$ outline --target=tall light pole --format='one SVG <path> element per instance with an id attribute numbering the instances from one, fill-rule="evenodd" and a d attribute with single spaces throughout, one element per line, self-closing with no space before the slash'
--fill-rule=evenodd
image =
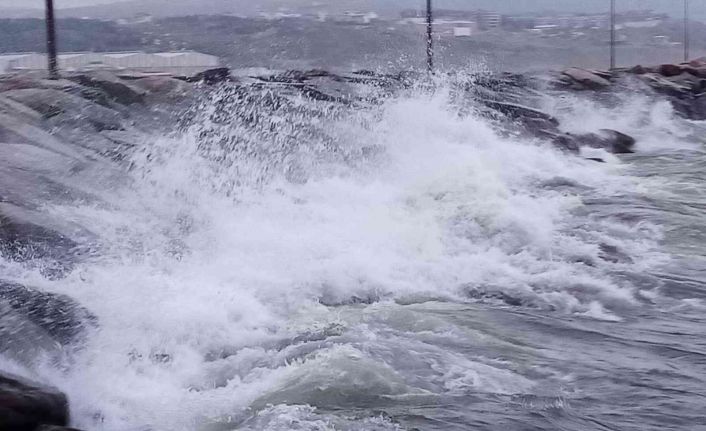
<path id="1" fill-rule="evenodd" d="M 427 25 L 427 66 L 429 73 L 433 72 L 434 66 L 433 38 L 433 19 L 432 0 L 427 0 L 427 9 L 426 13 Z"/>
<path id="2" fill-rule="evenodd" d="M 53 0 L 46 0 L 46 29 L 47 45 L 48 65 L 49 79 L 59 79 L 58 69 L 57 52 L 56 36 L 55 21 Z"/>
<path id="3" fill-rule="evenodd" d="M 689 0 L 684 0 L 684 61 L 685 63 L 689 61 L 690 53 L 690 36 L 689 13 Z"/>
<path id="4" fill-rule="evenodd" d="M 610 68 L 611 70 L 615 69 L 616 65 L 616 29 L 615 31 L 616 23 L 615 17 L 616 13 L 616 0 L 611 0 L 610 23 Z"/>

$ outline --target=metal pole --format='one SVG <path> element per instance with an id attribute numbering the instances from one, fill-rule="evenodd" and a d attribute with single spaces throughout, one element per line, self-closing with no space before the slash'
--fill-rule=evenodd
<path id="1" fill-rule="evenodd" d="M 433 39 L 433 21 L 432 0 L 427 0 L 427 10 L 426 14 L 427 22 L 427 66 L 429 73 L 433 72 L 434 68 L 434 64 Z"/>
<path id="2" fill-rule="evenodd" d="M 53 0 L 46 0 L 46 25 L 47 47 L 48 63 L 49 79 L 59 79 L 58 68 L 57 54 L 56 33 Z"/>
<path id="3" fill-rule="evenodd" d="M 615 69 L 616 65 L 616 32 L 615 27 L 616 23 L 615 19 L 616 9 L 616 0 L 611 0 L 611 4 L 610 31 L 610 68 L 611 70 Z"/>
<path id="4" fill-rule="evenodd" d="M 690 35 L 689 14 L 690 9 L 689 6 L 689 0 L 684 0 L 684 63 L 688 62 L 690 57 Z"/>

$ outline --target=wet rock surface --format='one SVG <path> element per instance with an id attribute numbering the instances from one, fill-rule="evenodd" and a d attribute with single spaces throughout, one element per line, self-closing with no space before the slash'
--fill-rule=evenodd
<path id="1" fill-rule="evenodd" d="M 104 72 L 85 75 L 69 75 L 64 79 L 54 81 L 23 74 L 0 77 L 0 179 L 4 187 L 0 191 L 0 252 L 6 259 L 37 264 L 45 274 L 55 276 L 70 270 L 76 260 L 90 255 L 95 237 L 91 232 L 51 216 L 43 209 L 47 204 L 95 201 L 99 200 L 83 190 L 86 180 L 100 182 L 114 176 L 120 176 L 124 168 L 118 163 L 135 147 L 134 137 L 142 130 L 159 128 L 163 118 L 157 112 L 144 116 L 145 108 L 138 105 L 152 94 L 156 103 L 167 103 L 177 93 L 183 98 L 187 98 L 193 85 L 165 77 L 158 86 L 149 78 L 126 80 Z M 141 79 L 150 80 L 141 84 Z"/>
<path id="2" fill-rule="evenodd" d="M 68 403 L 66 397 L 58 390 L 15 376 L 0 373 L 0 429 L 11 431 L 34 431 L 43 427 L 51 427 L 55 426 L 62 427 L 68 425 L 69 419 Z"/>
<path id="3" fill-rule="evenodd" d="M 52 217 L 43 208 L 48 203 L 70 203 L 75 200 L 101 202 L 81 188 L 86 179 L 99 183 L 109 175 L 119 176 L 125 167 L 120 164 L 136 147 L 140 130 L 154 131 L 166 127 L 163 114 L 215 88 L 228 87 L 226 98 L 242 99 L 244 104 L 258 108 L 221 114 L 239 117 L 244 124 L 265 132 L 269 126 L 260 124 L 273 110 L 304 109 L 296 99 L 305 98 L 336 107 L 382 103 L 386 97 L 411 89 L 433 91 L 434 85 L 427 76 L 413 73 L 382 74 L 366 71 L 339 73 L 321 70 L 275 72 L 250 76 L 232 76 L 227 69 L 213 69 L 187 80 L 180 80 L 167 76 L 117 75 L 106 72 L 68 74 L 62 79 L 53 81 L 30 75 L 19 74 L 0 78 L 0 177 L 5 186 L 0 192 L 0 253 L 11 260 L 38 265 L 46 275 L 58 276 L 72 269 L 74 262 L 89 257 L 99 249 L 91 232 Z M 678 111 L 690 118 L 706 117 L 706 108 L 694 88 L 701 85 L 706 63 L 698 61 L 689 64 L 627 71 L 606 72 L 569 69 L 556 79 L 514 74 L 480 75 L 451 79 L 454 102 L 462 114 L 473 111 L 494 121 L 502 133 L 515 133 L 547 142 L 567 152 L 579 153 L 582 147 L 598 148 L 620 154 L 634 151 L 635 140 L 619 131 L 599 130 L 580 135 L 562 132 L 558 119 L 542 110 L 540 101 L 545 84 L 601 93 L 619 89 L 622 76 L 637 76 L 674 103 Z M 307 133 L 320 134 L 322 130 L 298 130 L 295 137 L 282 136 L 282 144 L 306 138 Z M 291 178 L 304 181 L 293 166 Z M 300 115 L 320 115 L 313 110 Z"/>
<path id="4" fill-rule="evenodd" d="M 639 65 L 631 68 L 625 68 L 608 71 L 587 70 L 574 68 L 563 71 L 559 76 L 555 76 L 552 83 L 558 88 L 582 91 L 590 91 L 617 92 L 638 84 L 645 86 L 658 95 L 667 98 L 672 104 L 677 113 L 688 119 L 695 120 L 706 120 L 706 58 L 700 58 L 687 63 L 646 66 Z"/>
<path id="5" fill-rule="evenodd" d="M 145 91 L 129 82 L 107 72 L 99 72 L 91 74 L 80 74 L 72 76 L 69 79 L 85 87 L 96 89 L 102 92 L 108 99 L 123 105 L 139 104 L 144 102 L 145 95 Z"/>
<path id="6" fill-rule="evenodd" d="M 454 102 L 461 113 L 473 111 L 497 122 L 500 133 L 512 130 L 521 135 L 538 138 L 551 143 L 562 150 L 578 154 L 581 147 L 600 148 L 612 153 L 621 154 L 632 152 L 635 145 L 635 139 L 619 131 L 599 130 L 582 135 L 569 134 L 561 131 L 559 120 L 541 109 L 542 90 L 546 83 L 546 77 L 505 73 L 496 75 L 482 75 L 465 78 L 455 76 L 451 79 Z M 432 91 L 434 86 L 425 75 L 411 73 L 381 74 L 365 71 L 339 74 L 315 69 L 307 71 L 291 71 L 248 77 L 233 78 L 228 80 L 229 92 L 228 98 L 257 99 L 263 110 L 277 110 L 296 105 L 293 98 L 302 97 L 319 102 L 346 106 L 381 103 L 387 96 L 411 89 Z M 573 82 L 569 89 L 610 92 L 613 84 L 610 73 L 571 69 L 558 80 L 550 77 L 549 81 L 552 85 L 566 87 L 569 81 Z M 246 114 L 252 117 L 247 122 L 255 124 L 258 117 L 248 110 Z M 240 113 L 226 113 L 225 115 L 240 115 Z"/>
<path id="7" fill-rule="evenodd" d="M 577 68 L 571 68 L 562 72 L 562 78 L 567 78 L 562 80 L 566 84 L 570 85 L 575 89 L 593 89 L 591 90 L 607 89 L 612 84 L 605 76 L 601 76 L 599 72 L 586 70 Z"/>
<path id="8" fill-rule="evenodd" d="M 632 137 L 618 131 L 607 129 L 602 129 L 597 132 L 588 134 L 575 136 L 575 138 L 579 143 L 588 147 L 604 149 L 609 152 L 615 154 L 623 154 L 634 153 L 633 149 L 637 141 Z"/>
<path id="9" fill-rule="evenodd" d="M 85 332 L 87 328 L 94 325 L 97 319 L 87 310 L 82 307 L 68 296 L 49 293 L 15 283 L 0 280 L 0 306 L 4 306 L 5 317 L 12 312 L 24 320 L 24 324 L 33 326 L 41 330 L 55 342 L 62 346 L 74 346 L 80 343 L 85 337 Z M 11 334 L 5 333 L 9 328 L 0 327 L 0 333 L 3 339 L 0 343 L 0 349 L 6 350 L 4 345 L 11 339 Z"/>
<path id="10" fill-rule="evenodd" d="M 50 206 L 89 202 L 104 206 L 100 198 L 92 194 L 97 184 L 110 182 L 124 176 L 123 158 L 135 149 L 136 137 L 148 130 L 159 130 L 169 123 L 163 120 L 173 113 L 157 108 L 162 104 L 174 106 L 175 101 L 184 101 L 193 96 L 194 84 L 165 77 L 144 77 L 125 79 L 102 72 L 82 75 L 68 75 L 63 79 L 52 81 L 28 74 L 0 77 L 0 237 L 0 254 L 6 261 L 14 261 L 37 270 L 47 278 L 64 277 L 80 261 L 91 257 L 100 246 L 94 233 L 51 212 Z M 29 367 L 41 358 L 60 364 L 84 344 L 90 328 L 99 325 L 94 315 L 71 298 L 0 278 L 0 355 Z M 0 429 L 18 431 L 70 431 L 67 398 L 58 390 L 11 375 L 0 374 Z"/>

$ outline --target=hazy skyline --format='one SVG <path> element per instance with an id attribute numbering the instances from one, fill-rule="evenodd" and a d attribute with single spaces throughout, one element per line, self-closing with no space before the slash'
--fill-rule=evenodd
<path id="1" fill-rule="evenodd" d="M 498 11 L 502 13 L 512 13 L 539 12 L 545 10 L 553 10 L 563 12 L 594 12 L 605 11 L 608 7 L 610 0 L 439 0 L 434 0 L 437 8 L 481 8 Z M 390 10 L 410 8 L 422 8 L 425 2 L 420 0 L 310 0 L 309 4 L 334 5 L 343 3 L 357 5 L 385 10 Z M 643 9 L 647 8 L 676 15 L 681 13 L 683 2 L 679 0 L 618 0 L 618 6 L 620 10 Z M 55 4 L 58 9 L 123 2 L 135 0 L 55 0 Z M 11 8 L 43 8 L 45 0 L 0 0 L 0 7 Z M 697 16 L 706 16 L 706 4 L 692 1 L 692 8 Z M 300 0 L 283 0 L 269 2 L 285 7 L 292 4 L 300 5 L 308 2 Z M 251 0 L 220 0 L 225 4 L 235 4 L 242 3 L 252 5 Z M 175 3 L 186 3 L 199 4 L 197 0 L 176 0 Z"/>
<path id="2" fill-rule="evenodd" d="M 45 0 L 0 0 L 0 6 L 16 8 L 40 8 L 44 7 Z M 102 4 L 113 3 L 117 0 L 54 0 L 56 7 L 71 7 L 95 5 Z M 122 2 L 126 0 L 118 0 Z"/>

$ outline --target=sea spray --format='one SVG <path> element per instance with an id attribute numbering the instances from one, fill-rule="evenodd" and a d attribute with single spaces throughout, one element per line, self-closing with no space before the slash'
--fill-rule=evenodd
<path id="1" fill-rule="evenodd" d="M 274 93 L 237 96 L 243 89 L 223 88 L 198 110 L 202 112 L 176 136 L 148 136 L 146 146 L 132 157 L 129 183 L 101 192 L 110 207 L 57 205 L 51 210 L 100 232 L 101 256 L 84 262 L 64 279 L 40 282 L 49 291 L 69 294 L 98 316 L 98 326 L 68 372 L 44 370 L 71 398 L 77 425 L 88 429 L 121 430 L 147 426 L 153 430 L 279 429 L 296 424 L 303 429 L 386 429 L 433 423 L 435 410 L 425 406 L 446 402 L 452 409 L 475 401 L 487 406 L 486 394 L 541 408 L 566 408 L 564 397 L 572 397 L 576 373 L 561 360 L 561 348 L 543 352 L 546 335 L 521 343 L 522 331 L 569 331 L 571 318 L 596 326 L 623 321 L 649 300 L 628 275 L 664 262 L 655 245 L 661 231 L 649 223 L 634 224 L 607 217 L 588 203 L 607 202 L 642 193 L 639 182 L 619 165 L 597 163 L 560 150 L 540 139 L 508 135 L 472 107 L 460 111 L 446 82 L 434 89 L 414 90 L 351 106 Z M 418 413 L 418 419 L 399 413 L 400 409 Z M 391 411 L 392 419 L 377 414 L 380 409 Z"/>

